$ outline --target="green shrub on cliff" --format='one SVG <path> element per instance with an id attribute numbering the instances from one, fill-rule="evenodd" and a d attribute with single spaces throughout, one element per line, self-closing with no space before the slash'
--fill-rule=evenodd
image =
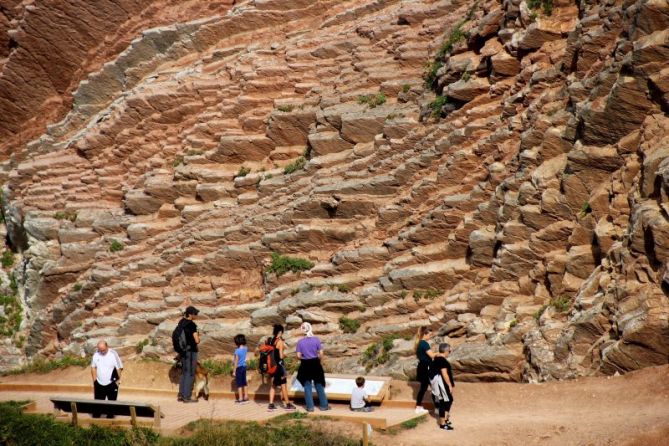
<path id="1" fill-rule="evenodd" d="M 277 253 L 271 253 L 271 263 L 266 271 L 269 273 L 275 273 L 278 277 L 290 271 L 296 273 L 302 271 L 308 270 L 314 267 L 314 263 L 306 259 L 284 256 Z"/>

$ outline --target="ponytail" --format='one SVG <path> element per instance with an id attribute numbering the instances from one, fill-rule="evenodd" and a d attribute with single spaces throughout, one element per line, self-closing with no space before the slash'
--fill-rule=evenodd
<path id="1" fill-rule="evenodd" d="M 424 336 L 432 331 L 429 327 L 424 326 L 420 326 L 417 331 L 414 346 L 414 352 L 418 353 L 417 352 L 419 343 L 423 338 Z"/>

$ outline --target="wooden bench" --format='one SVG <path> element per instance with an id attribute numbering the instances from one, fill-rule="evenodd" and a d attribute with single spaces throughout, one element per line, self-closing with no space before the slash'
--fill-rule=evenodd
<path id="1" fill-rule="evenodd" d="M 326 386 L 325 390 L 328 400 L 339 401 L 350 401 L 352 389 L 355 387 L 355 379 L 360 375 L 336 374 L 325 373 Z M 388 396 L 392 378 L 381 376 L 365 376 L 366 381 L 365 388 L 367 390 L 370 401 L 374 403 L 380 403 Z M 297 373 L 295 373 L 288 379 L 288 391 L 289 397 L 299 397 L 303 398 L 304 392 L 301 385 L 297 380 Z"/>
<path id="2" fill-rule="evenodd" d="M 72 424 L 75 426 L 79 425 L 78 414 L 83 413 L 89 414 L 98 413 L 113 415 L 126 416 L 130 417 L 130 424 L 134 427 L 138 426 L 137 418 L 153 418 L 153 429 L 160 430 L 161 419 L 165 416 L 160 412 L 160 407 L 145 403 L 126 401 L 117 401 L 86 399 L 74 399 L 66 397 L 55 397 L 50 399 L 54 406 L 54 411 L 56 416 L 61 412 L 72 413 Z"/>

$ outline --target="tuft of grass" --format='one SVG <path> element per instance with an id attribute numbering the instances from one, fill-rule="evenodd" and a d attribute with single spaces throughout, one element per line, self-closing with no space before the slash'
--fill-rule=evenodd
<path id="1" fill-rule="evenodd" d="M 233 368 L 233 364 L 232 360 L 223 360 L 207 359 L 202 362 L 202 366 L 207 369 L 210 375 L 215 376 L 228 376 L 232 374 Z"/>
<path id="2" fill-rule="evenodd" d="M 416 428 L 418 425 L 427 421 L 427 417 L 423 416 L 404 421 L 401 425 L 402 428 L 407 430 Z"/>
<path id="3" fill-rule="evenodd" d="M 390 350 L 392 350 L 394 340 L 401 338 L 401 336 L 397 334 L 385 335 L 380 341 L 379 341 L 368 346 L 366 350 L 362 352 L 361 360 L 366 369 L 368 370 L 375 366 L 377 366 L 388 362 L 390 358 Z"/>
<path id="4" fill-rule="evenodd" d="M 278 277 L 290 271 L 295 273 L 308 270 L 314 267 L 314 263 L 306 259 L 284 256 L 277 253 L 271 253 L 271 263 L 265 272 L 271 273 L 275 273 Z"/>
<path id="5" fill-rule="evenodd" d="M 424 75 L 424 79 L 427 87 L 433 87 L 437 79 L 437 74 L 439 70 L 443 67 L 443 60 L 435 60 L 427 64 Z"/>
<path id="6" fill-rule="evenodd" d="M 588 214 L 592 212 L 592 209 L 589 203 L 590 202 L 584 202 L 581 207 L 581 209 L 579 213 L 580 217 L 583 218 Z"/>
<path id="7" fill-rule="evenodd" d="M 359 104 L 367 104 L 370 108 L 374 108 L 381 105 L 385 103 L 387 99 L 384 93 L 379 92 L 375 95 L 362 95 L 358 96 L 357 100 Z"/>
<path id="8" fill-rule="evenodd" d="M 544 312 L 548 307 L 548 305 L 542 305 L 542 307 L 535 312 L 533 316 L 534 316 L 534 319 L 538 321 L 540 319 Z"/>
<path id="9" fill-rule="evenodd" d="M 287 104 L 289 105 L 281 105 L 277 107 L 277 110 L 281 112 L 285 112 L 285 113 L 293 111 L 295 108 L 295 106 L 291 104 Z"/>
<path id="10" fill-rule="evenodd" d="M 440 289 L 435 289 L 431 288 L 424 290 L 414 290 L 413 296 L 416 301 L 423 298 L 427 299 L 432 300 L 444 293 L 444 290 Z"/>
<path id="11" fill-rule="evenodd" d="M 55 370 L 75 366 L 84 368 L 90 366 L 90 358 L 84 357 L 79 357 L 70 355 L 66 355 L 58 359 L 48 360 L 41 357 L 34 358 L 31 362 L 19 368 L 3 372 L 1 375 L 12 375 L 30 373 L 45 374 Z"/>
<path id="12" fill-rule="evenodd" d="M 68 220 L 72 222 L 74 222 L 75 221 L 77 217 L 77 213 L 72 211 L 59 211 L 54 214 L 54 218 L 58 220 Z"/>
<path id="13" fill-rule="evenodd" d="M 461 80 L 462 80 L 466 82 L 470 80 L 471 76 L 470 72 L 466 70 L 462 73 Z"/>
<path id="14" fill-rule="evenodd" d="M 173 168 L 176 168 L 184 163 L 184 157 L 180 155 L 178 156 L 176 156 L 172 164 Z"/>
<path id="15" fill-rule="evenodd" d="M 251 169 L 247 167 L 243 166 L 241 166 L 238 172 L 235 176 L 235 178 L 240 177 L 244 177 L 250 173 L 251 171 Z"/>
<path id="16" fill-rule="evenodd" d="M 571 307 L 572 301 L 568 296 L 561 296 L 551 300 L 550 305 L 558 311 L 563 313 L 568 311 Z"/>
<path id="17" fill-rule="evenodd" d="M 307 162 L 305 157 L 304 156 L 300 156 L 299 158 L 292 163 L 288 164 L 284 169 L 284 174 L 288 175 L 293 173 L 301 169 L 303 169 Z"/>
<path id="18" fill-rule="evenodd" d="M 114 240 L 110 243 L 109 247 L 109 251 L 113 253 L 116 252 L 122 251 L 124 249 L 124 245 L 120 242 L 116 240 Z"/>
<path id="19" fill-rule="evenodd" d="M 135 349 L 137 354 L 141 354 L 145 346 L 149 345 L 149 339 L 144 339 L 137 344 Z"/>
<path id="20" fill-rule="evenodd" d="M 516 319 L 514 319 L 510 322 L 509 327 L 512 328 L 513 328 L 518 325 L 518 320 Z"/>
<path id="21" fill-rule="evenodd" d="M 82 284 L 79 283 L 75 283 L 73 286 L 73 290 L 76 292 L 80 291 L 82 288 Z"/>
<path id="22" fill-rule="evenodd" d="M 0 295 L 0 306 L 3 310 L 3 314 L 0 318 L 0 336 L 7 337 L 11 337 L 19 331 L 23 316 L 22 313 L 22 307 L 19 298 L 14 294 L 12 295 Z"/>
<path id="23" fill-rule="evenodd" d="M 445 104 L 449 102 L 448 97 L 443 95 L 441 95 L 436 97 L 434 101 L 431 102 L 429 106 L 432 111 L 432 116 L 435 118 L 440 118 L 442 110 Z"/>
<path id="24" fill-rule="evenodd" d="M 348 285 L 344 284 L 338 284 L 334 287 L 341 293 L 347 293 L 351 291 L 350 287 Z"/>
<path id="25" fill-rule="evenodd" d="M 409 92 L 410 88 L 411 88 L 410 84 L 406 83 L 402 85 L 402 92 L 405 93 Z"/>
<path id="26" fill-rule="evenodd" d="M 341 330 L 345 333 L 356 333 L 361 325 L 359 321 L 354 319 L 349 318 L 345 316 L 341 316 L 339 320 L 339 326 Z"/>
<path id="27" fill-rule="evenodd" d="M 535 10 L 541 8 L 544 14 L 551 17 L 553 10 L 553 0 L 527 0 L 527 4 L 529 8 Z"/>
<path id="28" fill-rule="evenodd" d="M 443 59 L 446 55 L 451 53 L 455 45 L 466 37 L 466 33 L 462 31 L 462 26 L 466 23 L 467 19 L 464 19 L 459 22 L 452 28 L 450 33 L 448 37 L 442 44 L 439 49 L 437 53 L 437 59 Z"/>
<path id="29" fill-rule="evenodd" d="M 0 258 L 0 264 L 1 262 L 3 268 L 7 269 L 12 267 L 14 265 L 15 259 L 14 253 L 10 250 L 5 250 Z"/>

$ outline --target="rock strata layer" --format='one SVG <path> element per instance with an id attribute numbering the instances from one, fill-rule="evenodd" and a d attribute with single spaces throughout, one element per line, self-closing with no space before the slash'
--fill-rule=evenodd
<path id="1" fill-rule="evenodd" d="M 524 1 L 400 0 L 257 0 L 217 2 L 111 1 L 92 11 L 87 2 L 16 2 L 0 1 L 0 124 L 5 232 L 14 262 L 3 260 L 3 293 L 21 305 L 22 321 L 2 325 L 8 334 L 0 347 L 0 367 L 11 367 L 35 355 L 90 352 L 99 338 L 106 338 L 126 356 L 171 357 L 170 333 L 185 304 L 200 307 L 203 356 L 230 355 L 233 335 L 245 332 L 253 344 L 268 333 L 273 323 L 285 323 L 290 346 L 296 339 L 300 322 L 309 321 L 325 343 L 330 371 L 389 373 L 402 378 L 414 374 L 410 335 L 426 324 L 455 347 L 451 359 L 461 380 L 539 381 L 628 371 L 669 361 L 669 3 L 665 0 L 578 2 L 547 0 L 537 9 Z M 279 275 L 272 253 L 295 258 L 294 270 Z M 5 304 L 0 317 L 10 315 L 14 304 Z"/>

